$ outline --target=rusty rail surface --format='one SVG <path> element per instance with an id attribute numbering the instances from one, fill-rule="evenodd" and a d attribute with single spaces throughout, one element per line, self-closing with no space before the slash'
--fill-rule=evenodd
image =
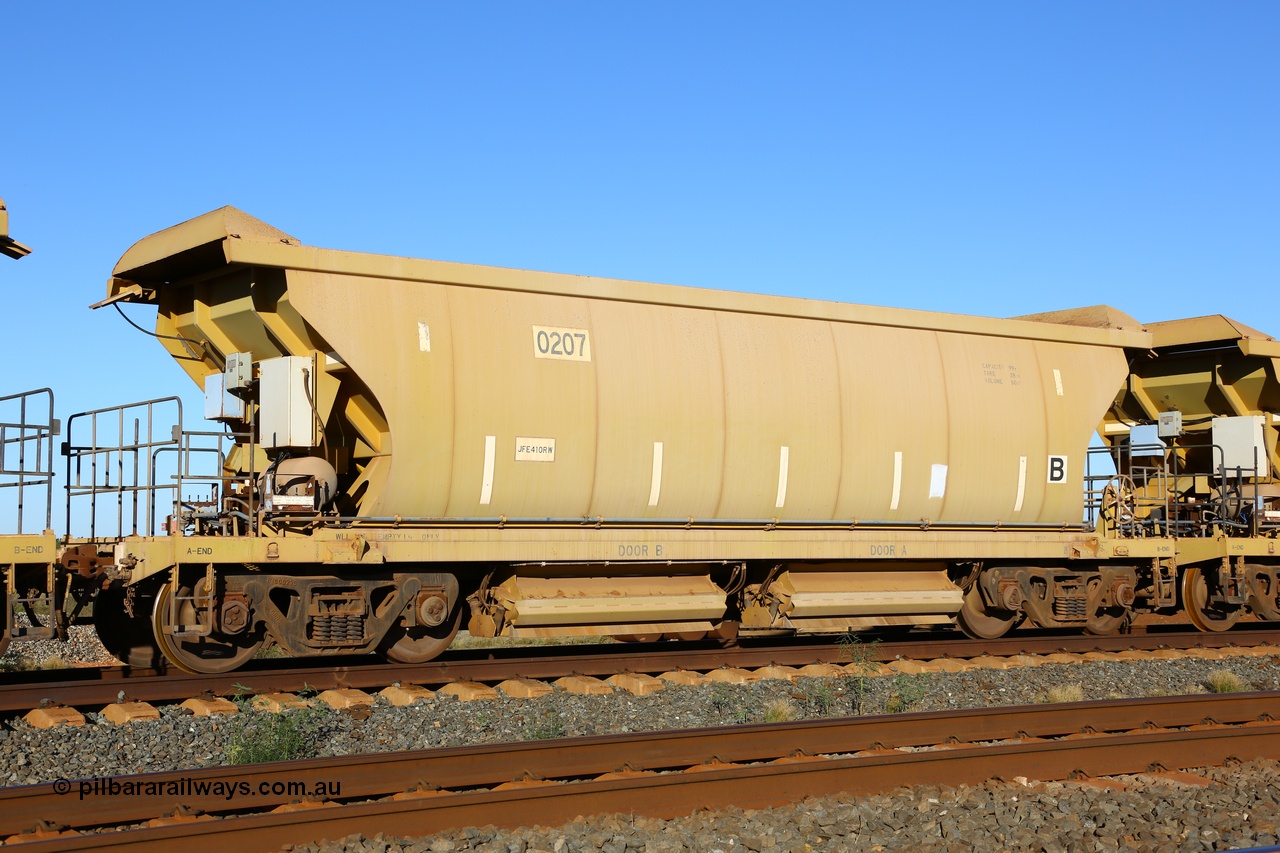
<path id="1" fill-rule="evenodd" d="M 1197 631 L 1171 630 L 1111 636 L 1065 635 L 1030 631 L 997 640 L 978 642 L 950 634 L 943 638 L 914 637 L 856 644 L 793 639 L 784 644 L 749 642 L 733 646 L 711 641 L 649 645 L 573 645 L 554 647 L 522 647 L 464 650 L 421 665 L 387 664 L 372 656 L 317 659 L 303 664 L 295 660 L 260 660 L 248 668 L 221 675 L 131 673 L 126 666 L 4 674 L 0 679 L 0 714 L 27 711 L 48 700 L 62 705 L 87 707 L 115 702 L 122 691 L 131 699 L 151 702 L 177 700 L 208 693 L 225 696 L 345 687 L 378 688 L 395 683 L 434 685 L 467 680 L 494 683 L 510 678 L 552 679 L 568 675 L 606 676 L 621 672 L 658 673 L 676 669 L 706 671 L 726 665 L 751 668 L 773 664 L 799 666 L 811 663 L 847 663 L 853 655 L 868 661 L 885 662 L 897 659 L 973 658 L 984 655 L 1003 656 L 1072 652 L 1241 647 L 1280 643 L 1280 630 L 1236 630 L 1213 635 Z"/>
<path id="2" fill-rule="evenodd" d="M 53 783 L 0 790 L 0 837 L 23 832 L 41 819 L 77 829 L 141 823 L 175 811 L 221 813 L 226 817 L 29 842 L 32 853 L 117 847 L 162 850 L 180 840 L 188 850 L 272 850 L 289 843 L 363 834 L 424 835 L 469 825 L 557 825 L 580 815 L 616 812 L 671 818 L 705 806 L 764 807 L 835 792 L 866 793 L 912 784 L 958 784 L 1019 775 L 1041 780 L 1177 769 L 1280 756 L 1280 692 L 1047 705 L 796 722 L 382 754 L 117 777 L 117 781 L 186 785 L 182 794 L 78 797 L 75 782 L 70 793 L 60 794 Z M 339 782 L 341 803 L 285 813 L 265 812 L 290 801 L 287 795 L 257 795 L 234 802 L 219 794 L 196 794 L 196 782 L 259 785 L 263 782 Z M 940 747 L 903 753 L 895 747 Z"/>

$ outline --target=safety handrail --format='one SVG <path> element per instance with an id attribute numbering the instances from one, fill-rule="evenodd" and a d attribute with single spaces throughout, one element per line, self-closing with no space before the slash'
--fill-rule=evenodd
<path id="1" fill-rule="evenodd" d="M 0 396 L 0 489 L 15 488 L 17 533 L 26 533 L 26 500 L 31 490 L 43 486 L 45 490 L 45 509 L 43 531 L 52 527 L 53 438 L 61 429 L 54 415 L 54 395 L 49 387 Z"/>

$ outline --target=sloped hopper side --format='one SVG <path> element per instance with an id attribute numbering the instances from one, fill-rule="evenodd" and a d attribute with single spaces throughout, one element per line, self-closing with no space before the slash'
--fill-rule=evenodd
<path id="1" fill-rule="evenodd" d="M 352 494 L 353 482 L 390 450 L 385 419 L 363 381 L 336 358 L 331 347 L 295 308 L 288 287 L 288 273 L 277 264 L 239 261 L 232 247 L 301 249 L 299 240 L 234 208 L 225 207 L 144 238 L 126 252 L 114 269 L 106 298 L 94 308 L 117 301 L 156 305 L 158 341 L 202 389 L 207 375 L 223 372 L 228 353 L 249 352 L 254 362 L 287 355 L 313 357 L 316 361 L 316 407 L 325 426 L 326 439 L 321 450 L 342 474 L 346 495 Z M 355 513 L 359 508 L 348 499 L 341 509 Z"/>
<path id="2" fill-rule="evenodd" d="M 1280 420 L 1280 340 L 1219 314 L 1202 317 L 1153 323 L 1146 326 L 1154 338 L 1151 352 L 1133 360 L 1129 384 L 1108 413 L 1101 433 L 1109 441 L 1127 434 L 1129 423 L 1155 421 L 1162 412 L 1179 411 L 1187 433 L 1208 433 L 1215 417 L 1262 416 L 1269 421 L 1265 434 L 1271 471 L 1280 470 L 1275 428 Z"/>
<path id="3" fill-rule="evenodd" d="M 1145 330 L 1141 323 L 1126 313 L 1107 305 L 1097 305 L 1085 307 L 1048 312 L 1020 316 L 1016 319 L 1045 323 L 1102 329 L 1111 329 L 1140 332 Z"/>

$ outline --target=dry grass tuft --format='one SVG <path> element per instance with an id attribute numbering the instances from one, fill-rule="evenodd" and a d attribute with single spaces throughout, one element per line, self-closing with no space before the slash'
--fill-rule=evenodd
<path id="1" fill-rule="evenodd" d="M 1086 697 L 1083 687 L 1077 683 L 1057 686 L 1048 690 L 1044 697 L 1043 702 L 1047 704 L 1078 702 L 1084 701 Z"/>
<path id="2" fill-rule="evenodd" d="M 798 709 L 794 703 L 785 699 L 774 699 L 766 703 L 764 707 L 764 721 L 768 723 L 777 723 L 793 721 L 798 717 Z"/>
<path id="3" fill-rule="evenodd" d="M 1227 669 L 1216 669 L 1208 673 L 1204 685 L 1211 693 L 1225 693 L 1244 692 L 1250 688 L 1245 679 L 1232 671 Z"/>

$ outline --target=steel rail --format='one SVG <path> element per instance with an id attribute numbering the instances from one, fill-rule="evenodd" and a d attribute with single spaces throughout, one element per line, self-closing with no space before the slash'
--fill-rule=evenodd
<path id="1" fill-rule="evenodd" d="M 188 853 L 271 850 L 309 840 L 336 840 L 355 833 L 419 837 L 458 827 L 492 825 L 508 828 L 530 825 L 560 825 L 583 815 L 615 813 L 671 819 L 719 803 L 744 808 L 765 808 L 816 796 L 871 793 L 923 782 L 952 785 L 977 782 L 997 776 L 1029 773 L 1043 780 L 1062 779 L 1078 772 L 1100 776 L 1144 771 L 1154 757 L 1172 749 L 1184 749 L 1193 760 L 1176 762 L 1177 767 L 1212 765 L 1234 757 L 1273 757 L 1280 746 L 1280 724 L 1254 729 L 1157 733 L 1070 743 L 1035 743 L 888 756 L 874 756 L 782 765 L 713 768 L 701 772 L 636 779 L 587 782 L 514 791 L 485 791 L 430 799 L 371 803 L 288 814 L 271 814 L 62 839 L 34 844 L 32 853 L 109 849 L 169 851 L 179 842 Z"/>
<path id="2" fill-rule="evenodd" d="M 516 826 L 564 822 L 582 814 L 619 812 L 669 818 L 706 805 L 768 806 L 819 794 L 872 792 L 907 784 L 954 784 L 1021 775 L 1043 780 L 1143 772 L 1152 768 L 1179 769 L 1280 755 L 1280 693 L 1112 701 L 824 720 L 423 751 L 118 777 L 116 781 L 188 785 L 184 795 L 70 798 L 48 784 L 0 790 L 0 835 L 19 833 L 40 818 L 81 829 L 146 821 L 182 806 L 193 810 L 228 813 L 247 808 L 221 795 L 191 793 L 195 782 L 243 783 L 340 781 L 342 805 L 289 814 L 260 812 L 288 801 L 286 795 L 253 796 L 252 813 L 216 821 L 36 841 L 30 850 L 72 850 L 129 845 L 129 849 L 159 849 L 194 831 L 191 849 L 271 849 L 300 840 L 333 839 L 356 832 L 422 835 L 468 825 Z M 430 785 L 448 789 L 447 794 L 424 791 L 394 802 L 372 800 Z M 903 753 L 889 748 L 942 746 L 938 749 Z M 520 779 L 556 781 L 497 788 Z"/>
<path id="3" fill-rule="evenodd" d="M 780 665 L 801 666 L 812 663 L 888 662 L 897 659 L 932 659 L 1142 650 L 1241 647 L 1280 643 L 1280 631 L 1238 630 L 1211 634 L 1189 631 L 1103 636 L 1068 636 L 1027 632 L 991 641 L 958 640 L 953 633 L 945 639 L 898 639 L 856 644 L 791 640 L 785 645 L 759 645 L 751 641 L 728 647 L 712 641 L 665 645 L 581 645 L 556 647 L 555 654 L 547 654 L 547 646 L 463 651 L 420 665 L 385 664 L 373 656 L 311 659 L 305 667 L 297 661 L 264 661 L 253 667 L 217 675 L 194 675 L 177 671 L 162 675 L 131 675 L 127 668 L 117 667 L 7 674 L 0 682 L 0 713 L 23 712 L 46 702 L 85 707 L 115 702 L 122 691 L 131 699 L 151 702 L 177 700 L 208 693 L 227 696 L 330 688 L 380 688 L 394 683 L 438 685 L 454 681 L 498 682 L 510 678 L 552 679 L 568 675 L 606 676 L 621 672 L 659 673 L 679 669 L 706 671 L 727 665 L 746 668 Z"/>

